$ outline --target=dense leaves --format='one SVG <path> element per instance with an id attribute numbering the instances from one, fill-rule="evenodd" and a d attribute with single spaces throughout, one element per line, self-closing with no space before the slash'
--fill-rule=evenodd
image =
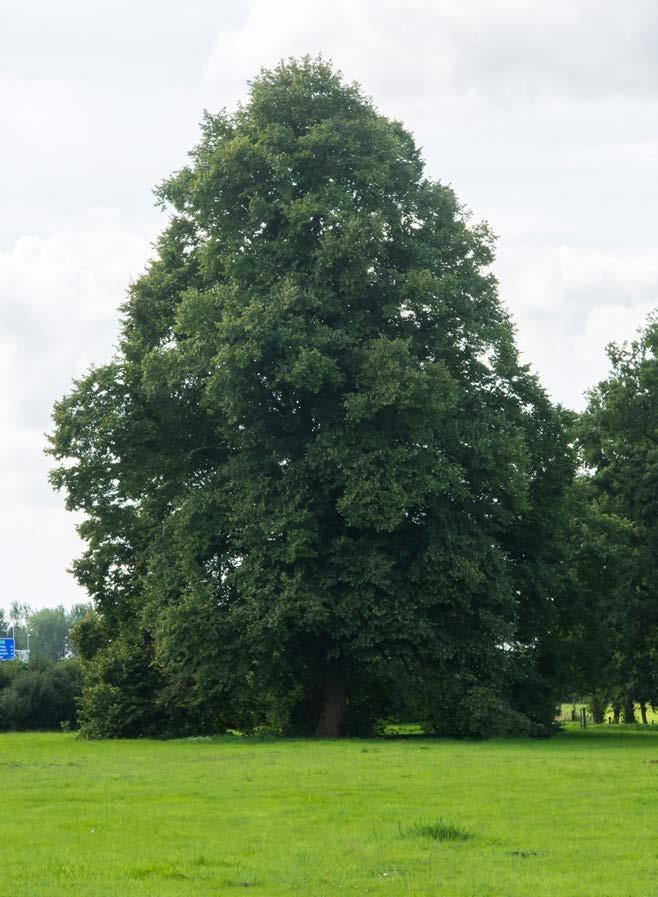
<path id="1" fill-rule="evenodd" d="M 322 61 L 304 60 L 263 72 L 252 84 L 249 102 L 233 114 L 207 115 L 190 164 L 161 185 L 158 197 L 173 213 L 146 273 L 132 286 L 125 306 L 121 344 L 113 363 L 90 371 L 56 407 L 50 453 L 61 462 L 52 481 L 67 492 L 68 507 L 86 515 L 80 531 L 88 546 L 74 572 L 93 598 L 100 616 L 80 626 L 78 636 L 86 683 L 80 714 L 88 734 L 115 735 L 210 730 L 270 723 L 289 731 L 360 731 L 404 705 L 421 709 L 437 731 L 471 734 L 532 730 L 551 721 L 556 685 L 549 672 L 566 567 L 565 496 L 574 464 L 564 419 L 517 357 L 512 329 L 491 274 L 492 236 L 486 225 L 472 225 L 451 189 L 427 179 L 414 139 Z"/>
<path id="2" fill-rule="evenodd" d="M 76 700 L 80 692 L 80 666 L 76 660 L 69 659 L 55 664 L 42 660 L 32 661 L 29 666 L 16 662 L 4 662 L 0 664 L 0 729 L 27 730 L 54 729 L 76 725 Z"/>
<path id="3" fill-rule="evenodd" d="M 584 458 L 591 472 L 591 489 L 600 519 L 607 520 L 603 543 L 604 551 L 613 557 L 597 587 L 599 600 L 598 615 L 606 624 L 606 650 L 610 660 L 607 679 L 609 697 L 618 705 L 624 705 L 627 722 L 634 721 L 633 701 L 642 705 L 658 703 L 658 496 L 658 323 L 651 317 L 640 337 L 629 345 L 608 347 L 612 373 L 591 392 L 587 410 L 582 417 L 580 428 Z"/>

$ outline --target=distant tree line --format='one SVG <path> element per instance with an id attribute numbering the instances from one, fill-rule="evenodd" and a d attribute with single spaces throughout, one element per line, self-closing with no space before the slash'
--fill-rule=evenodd
<path id="1" fill-rule="evenodd" d="M 0 608 L 0 636 L 14 636 L 17 650 L 29 650 L 31 658 L 55 662 L 72 657 L 77 653 L 72 633 L 76 623 L 93 611 L 91 603 L 79 603 L 68 609 L 61 605 L 33 610 L 29 604 L 13 601 L 8 608 Z"/>
<path id="2" fill-rule="evenodd" d="M 422 718 L 431 732 L 461 736 L 550 733 L 558 701 L 577 692 L 590 697 L 598 719 L 610 701 L 629 722 L 634 700 L 645 706 L 657 701 L 658 370 L 655 324 L 631 347 L 611 348 L 612 374 L 593 393 L 582 417 L 553 404 L 530 369 L 519 360 L 511 324 L 491 273 L 493 238 L 488 226 L 473 224 L 451 189 L 426 177 L 420 153 L 409 133 L 321 60 L 302 59 L 263 72 L 252 82 L 249 101 L 235 112 L 207 115 L 190 163 L 161 185 L 158 199 L 172 211 L 154 260 L 128 291 L 118 352 L 109 364 L 90 370 L 56 406 L 49 451 L 58 463 L 51 480 L 85 518 L 79 529 L 87 548 L 73 568 L 96 608 L 75 625 L 74 640 L 84 673 L 79 715 L 83 733 L 95 737 L 248 730 L 265 725 L 282 732 L 326 736 L 371 733 L 386 718 Z"/>
<path id="3" fill-rule="evenodd" d="M 16 660 L 0 662 L 0 729 L 29 730 L 71 728 L 77 725 L 77 702 L 81 689 L 81 672 L 72 632 L 76 624 L 93 612 L 91 605 L 82 603 L 68 609 L 61 606 L 32 610 L 29 605 L 13 601 L 8 609 L 0 608 L 0 637 L 14 637 L 18 651 L 29 649 L 29 661 Z"/>

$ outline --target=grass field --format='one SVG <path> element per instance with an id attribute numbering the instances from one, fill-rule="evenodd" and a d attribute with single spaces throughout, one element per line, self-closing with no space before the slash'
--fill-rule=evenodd
<path id="1" fill-rule="evenodd" d="M 474 743 L 424 739 L 326 742 L 234 739 L 187 741 L 84 742 L 69 734 L 8 734 L 0 736 L 0 877 L 2 893 L 16 897 L 91 897 L 207 897 L 236 894 L 330 897 L 341 894 L 434 897 L 651 897 L 658 892 L 658 728 L 570 730 L 549 741 L 521 740 Z"/>

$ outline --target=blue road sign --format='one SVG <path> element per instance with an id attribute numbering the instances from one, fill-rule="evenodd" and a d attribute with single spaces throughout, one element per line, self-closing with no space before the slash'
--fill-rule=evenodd
<path id="1" fill-rule="evenodd" d="M 15 659 L 15 638 L 0 638 L 0 661 L 7 661 Z"/>

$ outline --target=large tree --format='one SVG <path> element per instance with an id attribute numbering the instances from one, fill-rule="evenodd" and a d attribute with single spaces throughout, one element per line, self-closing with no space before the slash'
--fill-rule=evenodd
<path id="1" fill-rule="evenodd" d="M 511 325 L 490 272 L 493 238 L 486 225 L 472 225 L 451 189 L 424 176 L 420 153 L 405 128 L 381 115 L 359 89 L 321 60 L 303 59 L 263 72 L 252 83 L 248 103 L 231 114 L 206 115 L 190 164 L 161 185 L 158 198 L 173 212 L 148 269 L 130 288 L 119 351 L 111 364 L 90 371 L 55 408 L 51 452 L 61 462 L 52 480 L 67 491 L 69 507 L 87 515 L 80 529 L 88 548 L 74 568 L 100 613 L 77 627 L 86 676 L 81 720 L 91 734 L 130 734 L 278 722 L 288 729 L 331 735 L 355 730 L 413 699 L 439 730 L 461 733 L 528 729 L 529 718 L 550 719 L 550 687 L 534 703 L 523 684 L 541 673 L 560 575 L 560 508 L 573 463 L 561 419 L 530 372 L 518 362 Z"/>

